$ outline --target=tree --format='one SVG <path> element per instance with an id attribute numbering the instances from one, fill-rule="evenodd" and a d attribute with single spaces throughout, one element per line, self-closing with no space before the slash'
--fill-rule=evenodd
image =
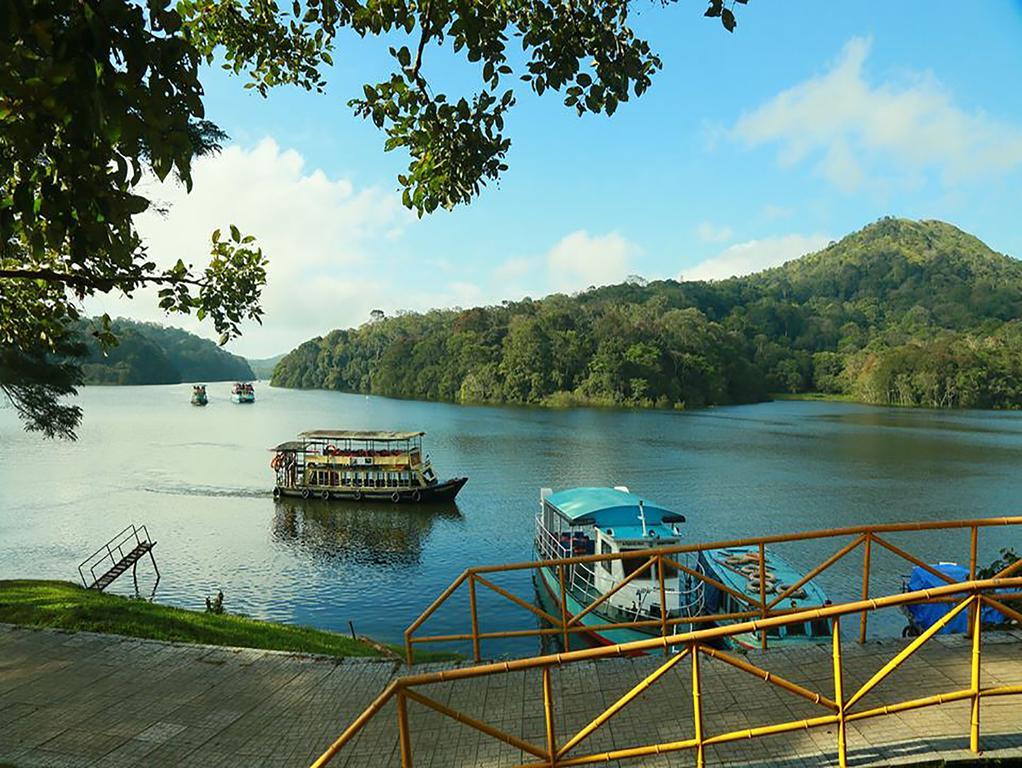
<path id="1" fill-rule="evenodd" d="M 285 83 L 321 92 L 340 34 L 391 39 L 406 35 L 410 44 L 390 47 L 395 70 L 349 102 L 357 115 L 371 120 L 386 133 L 385 151 L 404 147 L 411 160 L 399 178 L 404 204 L 420 214 L 468 202 L 505 170 L 510 140 L 504 133 L 505 116 L 517 98 L 509 78 L 523 80 L 537 95 L 556 90 L 576 113 L 614 113 L 619 104 L 645 92 L 662 62 L 630 29 L 628 0 L 466 2 L 462 0 L 308 0 L 283 7 L 274 0 L 7 0 L 0 8 L 0 300 L 40 326 L 5 328 L 0 340 L 34 359 L 33 365 L 5 354 L 0 383 L 31 427 L 71 437 L 77 418 L 72 408 L 56 419 L 45 398 L 73 392 L 75 376 L 61 327 L 77 319 L 78 304 L 90 295 L 117 290 L 129 295 L 143 286 L 156 285 L 162 309 L 210 317 L 223 342 L 238 334 L 243 320 L 260 320 L 259 296 L 265 280 L 265 259 L 253 239 L 232 226 L 229 240 L 214 232 L 208 266 L 198 269 L 183 259 L 162 270 L 148 256 L 132 218 L 154 206 L 139 185 L 145 179 L 174 177 L 190 189 L 192 160 L 218 149 L 226 135 L 204 117 L 199 64 L 219 61 L 263 95 Z M 483 83 L 478 92 L 457 98 L 434 91 L 427 78 L 426 50 L 447 47 L 479 68 Z M 707 12 L 733 31 L 735 16 L 722 0 L 709 0 Z M 105 319 L 94 333 L 106 345 L 117 343 Z M 55 389 L 26 394 L 49 377 L 63 382 Z M 509 54 L 510 38 L 520 41 L 523 57 Z M 70 365 L 63 380 L 57 368 Z"/>

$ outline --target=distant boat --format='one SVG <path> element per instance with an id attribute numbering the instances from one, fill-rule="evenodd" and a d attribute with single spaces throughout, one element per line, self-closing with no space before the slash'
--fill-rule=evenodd
<path id="1" fill-rule="evenodd" d="M 204 406 L 208 404 L 208 399 L 205 385 L 194 385 L 191 397 L 191 404 L 195 406 Z"/>
<path id="2" fill-rule="evenodd" d="M 298 440 L 285 442 L 272 449 L 275 453 L 270 465 L 276 474 L 274 496 L 314 497 L 325 499 L 403 502 L 437 502 L 453 500 L 467 481 L 466 476 L 440 481 L 432 469 L 429 458 L 423 455 L 421 439 L 425 432 L 400 432 L 317 430 L 300 433 Z"/>
<path id="3" fill-rule="evenodd" d="M 236 382 L 232 388 L 231 398 L 233 402 L 241 404 L 254 403 L 255 398 L 253 384 L 246 382 Z"/>

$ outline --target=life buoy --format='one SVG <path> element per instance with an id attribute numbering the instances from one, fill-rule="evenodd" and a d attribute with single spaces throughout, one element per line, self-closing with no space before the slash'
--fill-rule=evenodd
<path id="1" fill-rule="evenodd" d="M 414 490 L 412 494 L 412 498 L 414 502 L 419 502 L 421 499 L 421 494 L 418 490 Z"/>
<path id="2" fill-rule="evenodd" d="M 311 492 L 308 488 L 304 488 L 302 492 L 302 499 L 306 499 L 310 498 L 311 494 Z"/>
<path id="3" fill-rule="evenodd" d="M 271 459 L 270 466 L 272 469 L 277 470 L 284 464 L 284 455 L 279 452 Z"/>
<path id="4" fill-rule="evenodd" d="M 362 493 L 360 490 L 356 490 L 353 494 L 353 500 L 358 501 L 362 499 Z"/>
<path id="5" fill-rule="evenodd" d="M 320 497 L 324 500 L 329 500 L 330 496 L 330 492 L 326 490 L 325 490 L 320 493 Z"/>
<path id="6" fill-rule="evenodd" d="M 274 498 L 278 498 L 282 495 L 282 490 L 279 486 L 275 486 L 273 490 L 273 494 Z"/>
<path id="7" fill-rule="evenodd" d="M 335 446 L 327 444 L 323 450 L 323 454 L 329 456 L 336 456 L 339 454 L 339 450 Z"/>
<path id="8" fill-rule="evenodd" d="M 391 499 L 393 503 L 399 503 L 401 499 L 400 493 L 396 491 L 391 494 Z"/>

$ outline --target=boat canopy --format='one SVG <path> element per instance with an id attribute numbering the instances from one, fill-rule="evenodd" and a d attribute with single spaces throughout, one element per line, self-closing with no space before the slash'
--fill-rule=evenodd
<path id="1" fill-rule="evenodd" d="M 350 440 L 390 442 L 405 441 L 417 438 L 426 434 L 422 431 L 407 431 L 403 432 L 393 431 L 363 431 L 341 430 L 312 430 L 299 433 L 299 437 L 311 440 Z"/>
<path id="2" fill-rule="evenodd" d="M 648 526 L 685 522 L 685 516 L 666 509 L 653 502 L 624 490 L 604 487 L 583 487 L 570 489 L 548 495 L 544 500 L 555 512 L 575 526 L 595 525 L 601 527 L 635 526 L 639 518 L 640 504 Z"/>
<path id="3" fill-rule="evenodd" d="M 283 451 L 303 451 L 305 447 L 304 443 L 300 441 L 288 441 L 268 450 L 280 452 Z"/>

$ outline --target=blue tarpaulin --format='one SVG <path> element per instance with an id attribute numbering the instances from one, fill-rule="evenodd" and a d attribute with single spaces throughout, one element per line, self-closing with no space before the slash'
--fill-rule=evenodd
<path id="1" fill-rule="evenodd" d="M 955 607 L 953 603 L 933 603 L 906 606 L 913 622 L 920 630 L 926 630 Z M 945 586 L 947 582 L 917 565 L 912 571 L 908 583 L 908 591 L 916 591 Z M 943 634 L 965 634 L 968 626 L 968 611 L 964 610 L 939 631 Z M 969 576 L 967 568 L 956 564 L 942 563 L 931 566 L 957 581 L 967 581 Z M 982 622 L 989 624 L 998 624 L 1007 622 L 1006 617 L 994 608 L 986 606 L 982 610 Z"/>

